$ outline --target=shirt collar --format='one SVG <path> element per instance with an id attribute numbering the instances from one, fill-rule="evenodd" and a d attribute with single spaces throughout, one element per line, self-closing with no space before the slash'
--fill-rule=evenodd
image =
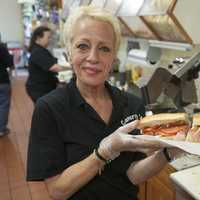
<path id="1" fill-rule="evenodd" d="M 82 96 L 81 95 L 76 85 L 76 79 L 74 78 L 72 78 L 70 82 L 69 81 L 68 86 L 70 90 L 70 105 L 77 107 L 79 107 L 85 104 L 86 104 L 86 102 Z"/>
<path id="2" fill-rule="evenodd" d="M 125 106 L 126 105 L 128 101 L 127 102 L 127 98 L 123 98 L 125 97 L 125 93 L 117 88 L 115 87 L 114 87 L 107 82 L 105 82 L 105 86 L 108 90 L 109 94 L 110 94 L 112 99 L 113 105 L 121 106 Z"/>
<path id="3" fill-rule="evenodd" d="M 87 103 L 83 97 L 81 95 L 76 85 L 76 79 L 74 78 L 72 78 L 68 85 L 70 89 L 70 105 L 72 105 L 76 107 L 81 107 L 87 104 Z M 117 88 L 112 86 L 106 81 L 105 83 L 105 87 L 106 87 L 110 95 L 114 106 L 118 107 L 119 106 L 126 106 L 128 101 L 127 102 L 127 98 L 123 98 L 125 97 L 124 92 L 123 92 Z"/>

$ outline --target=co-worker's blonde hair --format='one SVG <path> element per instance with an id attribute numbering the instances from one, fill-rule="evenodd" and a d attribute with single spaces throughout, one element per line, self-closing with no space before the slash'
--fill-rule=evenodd
<path id="1" fill-rule="evenodd" d="M 115 42 L 114 46 L 115 50 L 115 53 L 116 55 L 119 48 L 121 39 L 121 31 L 119 22 L 117 18 L 108 11 L 103 8 L 96 7 L 92 6 L 81 6 L 79 7 L 72 11 L 74 12 L 68 17 L 68 18 L 64 26 L 64 41 L 67 49 L 67 53 L 69 57 L 69 59 L 71 58 L 72 46 L 73 37 L 73 33 L 77 25 L 77 22 L 82 19 L 86 18 L 90 18 L 95 19 L 101 21 L 108 22 L 113 28 L 115 36 Z"/>

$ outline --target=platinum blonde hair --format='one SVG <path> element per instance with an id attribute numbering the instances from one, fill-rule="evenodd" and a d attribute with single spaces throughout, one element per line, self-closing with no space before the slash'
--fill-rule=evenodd
<path id="1" fill-rule="evenodd" d="M 115 36 L 115 42 L 114 46 L 115 54 L 117 54 L 120 45 L 121 39 L 121 30 L 120 25 L 118 20 L 113 14 L 106 10 L 107 9 L 91 6 L 81 6 L 72 11 L 74 12 L 70 14 L 66 22 L 65 21 L 63 36 L 64 41 L 69 59 L 71 58 L 72 51 L 73 31 L 75 30 L 77 23 L 81 20 L 85 18 L 89 18 L 101 21 L 108 22 L 113 28 Z"/>

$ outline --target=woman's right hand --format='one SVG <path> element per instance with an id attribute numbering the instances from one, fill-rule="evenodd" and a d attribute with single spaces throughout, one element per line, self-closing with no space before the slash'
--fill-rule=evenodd
<path id="1" fill-rule="evenodd" d="M 118 156 L 120 155 L 120 152 L 127 151 L 140 151 L 140 148 L 142 152 L 144 149 L 153 148 L 153 149 L 158 148 L 156 149 L 162 148 L 164 147 L 162 143 L 158 142 L 153 142 L 147 141 L 140 139 L 135 138 L 133 135 L 128 134 L 128 133 L 137 128 L 138 122 L 140 121 L 136 120 L 134 121 L 129 123 L 125 125 L 120 127 L 114 132 L 110 135 L 105 138 L 101 141 L 99 146 L 98 151 L 104 158 L 113 160 Z"/>

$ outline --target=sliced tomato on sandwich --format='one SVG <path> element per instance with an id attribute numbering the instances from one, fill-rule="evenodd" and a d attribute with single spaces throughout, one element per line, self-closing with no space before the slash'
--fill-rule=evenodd
<path id="1" fill-rule="evenodd" d="M 177 125 L 179 126 L 174 126 L 166 127 L 162 128 L 162 127 L 158 129 L 157 130 L 156 132 L 155 130 L 155 135 L 167 136 L 171 136 L 175 135 L 179 132 L 187 132 L 188 130 L 188 125 Z"/>

